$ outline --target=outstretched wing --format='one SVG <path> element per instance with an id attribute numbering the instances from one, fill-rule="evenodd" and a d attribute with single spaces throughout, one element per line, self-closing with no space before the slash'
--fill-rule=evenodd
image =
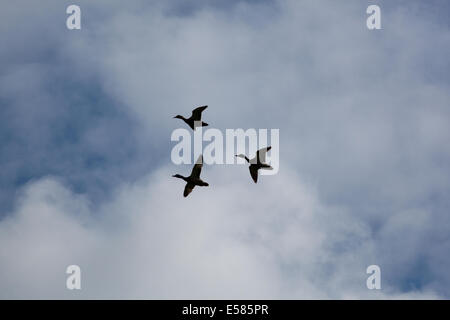
<path id="1" fill-rule="evenodd" d="M 254 182 L 257 183 L 258 175 L 258 169 L 254 166 L 250 166 L 249 168 L 250 174 Z"/>
<path id="2" fill-rule="evenodd" d="M 183 196 L 186 197 L 191 193 L 195 186 L 194 184 L 188 183 L 187 183 L 184 190 Z"/>
<path id="3" fill-rule="evenodd" d="M 271 148 L 271 146 L 268 146 L 270 147 L 263 148 L 257 151 L 257 155 L 258 162 L 263 163 L 265 163 L 266 159 L 266 154 Z"/>
<path id="4" fill-rule="evenodd" d="M 207 105 L 205 106 L 198 107 L 192 111 L 192 116 L 195 121 L 200 120 L 201 120 L 201 114 L 207 107 Z"/>
<path id="5" fill-rule="evenodd" d="M 204 156 L 200 155 L 196 162 L 196 163 L 193 168 L 191 173 L 191 177 L 199 179 L 200 178 L 200 174 L 202 169 L 203 161 L 203 157 Z"/>

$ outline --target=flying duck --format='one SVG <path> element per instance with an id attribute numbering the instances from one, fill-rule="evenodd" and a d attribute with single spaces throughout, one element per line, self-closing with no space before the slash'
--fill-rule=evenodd
<path id="1" fill-rule="evenodd" d="M 204 156 L 200 155 L 196 162 L 196 163 L 193 168 L 190 176 L 186 177 L 182 176 L 178 174 L 172 176 L 178 178 L 182 179 L 187 182 L 187 183 L 184 190 L 183 196 L 186 197 L 191 193 L 195 186 L 209 186 L 209 184 L 205 182 L 200 179 L 200 175 L 202 167 L 203 161 L 203 157 Z"/>
<path id="2" fill-rule="evenodd" d="M 199 107 L 198 107 L 192 111 L 192 114 L 190 118 L 184 118 L 183 116 L 179 115 L 175 116 L 174 118 L 182 119 L 185 123 L 186 122 L 194 131 L 196 127 L 200 126 L 200 125 L 195 123 L 196 122 L 201 122 L 201 124 L 202 128 L 204 126 L 208 126 L 208 124 L 206 123 L 201 121 L 201 115 L 203 111 L 207 108 L 207 105 Z"/>
<path id="3" fill-rule="evenodd" d="M 248 157 L 242 154 L 236 155 L 236 157 L 240 157 L 245 159 L 250 164 L 249 168 L 250 174 L 254 182 L 257 183 L 258 175 L 258 170 L 261 169 L 269 169 L 269 170 L 273 169 L 271 166 L 265 163 L 266 159 L 266 154 L 271 148 L 271 146 L 257 150 L 256 157 L 250 160 L 249 159 Z"/>

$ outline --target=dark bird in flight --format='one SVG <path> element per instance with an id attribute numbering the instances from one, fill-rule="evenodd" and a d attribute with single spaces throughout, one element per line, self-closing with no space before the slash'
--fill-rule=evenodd
<path id="1" fill-rule="evenodd" d="M 265 163 L 266 159 L 266 154 L 271 148 L 271 146 L 257 150 L 256 157 L 250 160 L 249 159 L 248 157 L 242 154 L 236 155 L 236 157 L 240 157 L 245 159 L 250 164 L 249 168 L 250 174 L 254 182 L 257 183 L 258 175 L 258 170 L 261 169 L 266 169 L 270 170 L 273 169 L 271 166 Z"/>
<path id="2" fill-rule="evenodd" d="M 204 122 L 201 121 L 201 115 L 203 111 L 207 108 L 206 104 L 205 106 L 198 107 L 192 111 L 192 114 L 190 118 L 184 118 L 183 116 L 179 115 L 175 116 L 174 118 L 182 119 L 185 123 L 186 122 L 194 131 L 196 127 L 200 126 L 199 123 L 194 123 L 197 122 L 201 122 L 201 126 L 208 126 L 208 124 Z"/>
<path id="3" fill-rule="evenodd" d="M 183 195 L 186 197 L 191 193 L 195 186 L 209 186 L 209 184 L 205 182 L 200 179 L 200 175 L 203 163 L 203 157 L 204 156 L 200 155 L 196 162 L 196 163 L 193 168 L 190 176 L 186 177 L 182 176 L 178 174 L 172 176 L 178 178 L 182 179 L 187 182 L 186 186 L 185 187 Z"/>

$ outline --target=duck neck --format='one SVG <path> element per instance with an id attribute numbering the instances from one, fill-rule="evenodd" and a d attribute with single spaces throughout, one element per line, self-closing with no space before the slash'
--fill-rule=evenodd
<path id="1" fill-rule="evenodd" d="M 174 177 L 182 179 L 185 181 L 187 181 L 187 177 L 185 177 L 179 174 L 175 174 L 177 175 L 174 175 Z"/>

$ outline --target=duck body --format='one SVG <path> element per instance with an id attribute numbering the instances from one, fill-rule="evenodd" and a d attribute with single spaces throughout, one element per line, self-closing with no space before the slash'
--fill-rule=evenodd
<path id="1" fill-rule="evenodd" d="M 182 176 L 183 175 L 177 174 L 173 175 L 173 177 L 179 178 L 185 180 L 186 184 L 184 191 L 183 196 L 186 197 L 190 194 L 195 187 L 196 186 L 209 186 L 209 184 L 201 179 L 200 180 L 200 175 L 202 167 L 203 161 L 203 157 L 199 156 L 196 163 L 193 168 L 190 176 L 186 177 Z"/>
<path id="2" fill-rule="evenodd" d="M 175 118 L 183 120 L 186 124 L 188 124 L 191 129 L 194 130 L 198 127 L 201 126 L 201 127 L 208 126 L 208 123 L 202 121 L 201 119 L 201 115 L 203 111 L 208 107 L 206 106 L 202 106 L 193 110 L 192 113 L 191 117 L 187 118 L 181 115 L 178 115 L 173 118 Z"/>
<path id="3" fill-rule="evenodd" d="M 252 180 L 256 183 L 257 183 L 258 177 L 258 170 L 261 169 L 269 169 L 269 170 L 273 169 L 271 166 L 265 163 L 266 155 L 266 153 L 271 149 L 271 145 L 269 147 L 258 150 L 256 154 L 256 158 L 250 159 L 246 156 L 241 154 L 240 155 L 236 155 L 236 157 L 240 157 L 245 159 L 248 163 L 250 163 L 249 169 Z"/>

